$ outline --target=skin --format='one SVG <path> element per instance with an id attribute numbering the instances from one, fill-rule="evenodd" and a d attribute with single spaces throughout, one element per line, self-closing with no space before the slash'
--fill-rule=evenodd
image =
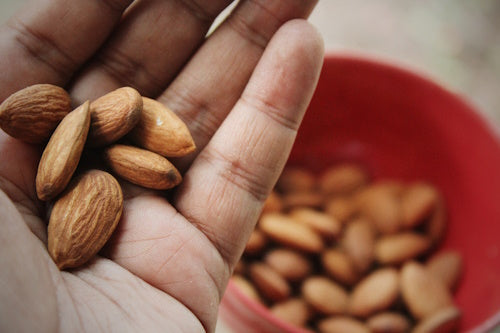
<path id="1" fill-rule="evenodd" d="M 156 331 L 187 332 L 214 331 L 219 303 L 231 273 L 257 220 L 264 200 L 274 185 L 286 161 L 300 123 L 316 85 L 323 57 L 323 44 L 320 36 L 306 20 L 316 1 L 294 0 L 242 0 L 233 13 L 209 38 L 204 37 L 214 18 L 231 1 L 161 0 L 138 1 L 110 0 L 96 1 L 32 0 L 0 30 L 0 101 L 21 88 L 36 83 L 52 83 L 65 87 L 77 104 L 127 84 L 169 106 L 186 122 L 197 144 L 197 151 L 187 157 L 172 161 L 184 172 L 184 182 L 168 195 L 124 184 L 124 217 L 109 243 L 99 256 L 82 268 L 59 272 L 46 251 L 46 210 L 35 194 L 35 175 L 42 148 L 25 144 L 0 132 L 0 231 L 0 331 L 39 332 L 152 332 Z"/>

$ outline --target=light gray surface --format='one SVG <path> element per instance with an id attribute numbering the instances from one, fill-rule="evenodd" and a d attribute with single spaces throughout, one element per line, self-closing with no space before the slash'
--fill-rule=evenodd
<path id="1" fill-rule="evenodd" d="M 451 89 L 463 95 L 496 125 L 500 125 L 500 33 L 500 0 L 447 0 L 425 1 L 403 0 L 370 1 L 360 0 L 322 0 L 311 16 L 311 21 L 320 31 L 324 37 L 326 49 L 335 52 L 368 54 L 379 58 L 391 60 L 427 74 Z M 24 1 L 18 0 L 0 0 L 0 22 L 4 22 L 14 11 L 21 7 Z M 230 331 L 220 322 L 216 333 L 224 333 Z"/>

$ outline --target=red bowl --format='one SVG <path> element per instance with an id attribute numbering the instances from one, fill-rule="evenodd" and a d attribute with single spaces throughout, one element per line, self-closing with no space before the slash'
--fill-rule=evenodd
<path id="1" fill-rule="evenodd" d="M 436 185 L 445 196 L 448 213 L 448 231 L 441 248 L 458 249 L 464 257 L 465 270 L 460 286 L 455 295 L 456 302 L 463 312 L 461 331 L 484 332 L 500 323 L 500 136 L 498 131 L 488 123 L 463 99 L 428 79 L 406 70 L 391 65 L 359 58 L 327 55 L 318 86 L 300 130 L 288 164 L 304 166 L 318 173 L 327 166 L 342 161 L 357 161 L 367 166 L 374 178 L 388 177 L 406 180 L 426 180 Z M 226 324 L 237 332 L 303 332 L 274 317 L 262 306 L 245 297 L 231 282 L 221 303 L 221 315 Z"/>

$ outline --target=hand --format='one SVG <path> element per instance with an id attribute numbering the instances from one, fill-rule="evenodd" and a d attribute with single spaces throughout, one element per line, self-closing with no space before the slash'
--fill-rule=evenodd
<path id="1" fill-rule="evenodd" d="M 59 272 L 46 251 L 46 218 L 43 204 L 36 199 L 34 181 L 41 148 L 25 144 L 0 132 L 0 230 L 0 331 L 72 332 L 81 331 L 95 332 L 214 331 L 219 303 L 231 273 L 258 218 L 263 202 L 275 183 L 287 158 L 301 120 L 316 85 L 323 57 L 322 38 L 305 20 L 317 1 L 293 0 L 242 0 L 233 13 L 209 38 L 204 37 L 214 18 L 230 1 L 163 0 L 135 1 L 117 0 L 93 1 L 33 0 L 0 30 L 0 101 L 19 89 L 35 83 L 51 83 L 65 87 L 77 103 L 100 96 L 121 86 L 133 86 L 144 95 L 156 98 L 170 107 L 188 124 L 198 148 L 196 152 L 175 162 L 184 173 L 184 181 L 175 191 L 170 203 L 156 192 L 125 190 L 124 215 L 110 242 L 100 256 L 80 269 Z"/>

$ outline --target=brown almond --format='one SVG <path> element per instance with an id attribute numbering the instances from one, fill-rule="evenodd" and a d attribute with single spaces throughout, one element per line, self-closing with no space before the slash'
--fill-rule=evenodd
<path id="1" fill-rule="evenodd" d="M 282 211 L 283 209 L 283 204 L 282 200 L 280 196 L 276 191 L 272 191 L 266 199 L 264 203 L 264 205 L 262 209 L 262 214 L 269 213 L 278 213 Z"/>
<path id="2" fill-rule="evenodd" d="M 113 143 L 131 131 L 139 121 L 143 105 L 142 98 L 138 91 L 130 87 L 122 87 L 111 92 L 97 99 L 90 104 L 91 118 L 91 123 L 88 138 L 88 144 L 94 147 L 107 145 Z"/>
<path id="3" fill-rule="evenodd" d="M 286 322 L 298 327 L 304 327 L 309 319 L 311 312 L 306 302 L 299 298 L 294 298 L 275 304 L 270 308 L 270 312 L 275 316 Z"/>
<path id="4" fill-rule="evenodd" d="M 39 163 L 36 178 L 36 188 L 38 199 L 45 201 L 50 200 L 54 198 L 63 191 L 68 184 L 76 169 L 80 159 L 85 143 L 89 129 L 90 122 L 89 103 L 88 101 L 66 115 L 57 127 L 46 146 Z"/>
<path id="5" fill-rule="evenodd" d="M 293 209 L 289 214 L 289 216 L 299 222 L 304 224 L 308 226 L 320 234 L 324 238 L 327 240 L 333 240 L 340 234 L 341 230 L 341 223 L 337 220 L 331 216 L 325 213 L 309 208 L 302 207 Z"/>
<path id="6" fill-rule="evenodd" d="M 115 178 L 106 172 L 98 170 L 90 170 L 71 181 L 68 187 L 54 204 L 50 217 L 48 228 L 48 251 L 59 269 L 72 268 L 82 265 L 92 258 L 104 245 L 111 236 L 121 217 L 123 208 L 123 196 L 120 186 Z"/>
<path id="7" fill-rule="evenodd" d="M 401 290 L 404 302 L 414 317 L 420 319 L 430 316 L 439 310 L 451 306 L 453 301 L 450 292 L 443 283 L 427 271 L 425 267 L 419 263 L 411 261 L 407 263 L 402 267 L 401 274 Z"/>
<path id="8" fill-rule="evenodd" d="M 266 246 L 268 242 L 266 237 L 260 230 L 256 229 L 254 230 L 253 230 L 246 244 L 244 251 L 245 254 L 252 255 L 256 255 L 262 252 L 263 250 Z"/>
<path id="9" fill-rule="evenodd" d="M 399 295 L 399 274 L 394 268 L 383 268 L 375 271 L 359 282 L 354 288 L 351 294 L 349 304 L 349 313 L 355 316 L 366 318 L 374 313 L 386 310 L 394 304 Z"/>
<path id="10" fill-rule="evenodd" d="M 356 269 L 361 273 L 366 272 L 371 266 L 374 260 L 374 250 L 376 235 L 374 228 L 370 223 L 363 219 L 357 219 L 347 224 L 344 230 L 343 236 L 341 240 L 342 247 L 345 252 L 351 259 Z"/>
<path id="11" fill-rule="evenodd" d="M 342 314 L 346 312 L 348 303 L 348 294 L 341 286 L 330 279 L 323 276 L 311 276 L 304 281 L 301 288 L 302 295 L 305 301 L 313 308 L 322 314 L 329 315 Z"/>
<path id="12" fill-rule="evenodd" d="M 400 264 L 408 260 L 414 259 L 420 256 L 429 250 L 431 243 L 429 239 L 426 236 L 418 234 L 414 232 L 404 232 L 397 234 L 384 236 L 378 239 L 375 245 L 375 257 L 378 262 L 382 264 L 392 265 L 393 264 Z"/>
<path id="13" fill-rule="evenodd" d="M 437 190 L 432 186 L 425 183 L 418 183 L 410 185 L 401 198 L 401 214 L 403 227 L 408 228 L 414 228 L 426 220 L 432 213 L 436 204 L 437 196 Z"/>
<path id="14" fill-rule="evenodd" d="M 321 262 L 324 269 L 332 278 L 341 283 L 350 286 L 357 282 L 359 275 L 350 257 L 346 254 L 339 250 L 335 249 L 328 249 L 322 253 L 321 258 Z"/>
<path id="15" fill-rule="evenodd" d="M 70 97 L 64 89 L 50 84 L 36 84 L 18 91 L 8 97 L 0 106 L 0 127 L 9 135 L 25 142 L 32 143 L 44 143 L 49 139 L 52 133 L 62 119 L 72 110 Z"/>
<path id="16" fill-rule="evenodd" d="M 353 199 L 345 197 L 335 197 L 325 202 L 325 212 L 341 222 L 344 223 L 355 215 L 358 211 L 356 203 Z"/>
<path id="17" fill-rule="evenodd" d="M 258 292 L 254 286 L 246 279 L 243 276 L 239 275 L 233 275 L 231 278 L 232 283 L 237 287 L 239 291 L 249 298 L 253 300 L 258 302 L 262 302 Z"/>
<path id="18" fill-rule="evenodd" d="M 287 280 L 294 282 L 302 280 L 312 273 L 312 265 L 308 258 L 298 252 L 289 249 L 281 248 L 277 248 L 267 253 L 262 260 Z"/>
<path id="19" fill-rule="evenodd" d="M 323 241 L 320 235 L 309 227 L 296 221 L 293 219 L 283 214 L 273 213 L 269 213 L 262 216 L 259 222 L 259 228 L 269 237 L 279 243 L 303 251 L 313 253 L 320 253 L 324 247 Z"/>
<path id="20" fill-rule="evenodd" d="M 160 155 L 140 148 L 118 144 L 108 147 L 104 151 L 104 159 L 113 171 L 115 173 L 122 178 L 130 182 L 147 188 L 163 190 L 177 186 L 182 181 L 182 177 L 179 172 L 167 159 Z"/>
<path id="21" fill-rule="evenodd" d="M 332 167 L 326 170 L 320 177 L 319 182 L 322 192 L 328 195 L 334 194 L 337 195 L 351 193 L 365 185 L 368 181 L 369 177 L 365 170 L 359 166 L 354 164 L 340 164 Z"/>
<path id="22" fill-rule="evenodd" d="M 287 166 L 283 171 L 278 180 L 276 186 L 279 191 L 283 193 L 296 192 L 308 192 L 314 189 L 316 185 L 316 178 L 311 172 L 304 168 Z"/>
<path id="23" fill-rule="evenodd" d="M 233 274 L 237 275 L 241 275 L 245 274 L 246 270 L 246 263 L 240 258 L 235 265 L 233 270 Z"/>
<path id="24" fill-rule="evenodd" d="M 297 207 L 321 208 L 323 205 L 325 197 L 319 193 L 312 191 L 301 191 L 299 192 L 293 192 L 287 193 L 282 196 L 284 208 L 286 210 L 290 210 Z"/>
<path id="25" fill-rule="evenodd" d="M 449 251 L 444 251 L 437 254 L 428 259 L 426 266 L 427 270 L 432 274 L 443 282 L 450 290 L 454 290 L 456 288 L 458 280 L 459 280 L 462 274 L 463 267 L 463 263 L 462 256 L 456 251 L 447 250 Z"/>
<path id="26" fill-rule="evenodd" d="M 187 126 L 173 111 L 163 104 L 155 100 L 143 96 L 143 104 L 138 123 L 130 133 L 130 136 L 137 145 L 166 157 L 179 157 L 184 156 L 192 152 L 196 149 L 195 143 Z"/>
<path id="27" fill-rule="evenodd" d="M 453 306 L 450 306 L 437 311 L 422 320 L 416 325 L 412 331 L 412 333 L 449 333 L 456 332 L 459 327 L 461 315 L 461 311 L 457 308 Z"/>
<path id="28" fill-rule="evenodd" d="M 263 296 L 267 299 L 276 302 L 283 301 L 289 297 L 291 293 L 291 289 L 287 281 L 279 274 L 266 264 L 257 262 L 250 265 L 249 270 L 250 279 Z"/>
<path id="29" fill-rule="evenodd" d="M 362 322 L 353 318 L 346 316 L 336 316 L 320 320 L 318 324 L 318 328 L 319 332 L 324 333 L 370 333 L 370 329 Z"/>
<path id="30" fill-rule="evenodd" d="M 406 317 L 399 313 L 395 312 L 381 312 L 369 318 L 366 323 L 372 333 L 405 333 L 409 331 L 410 327 L 410 321 Z"/>
<path id="31" fill-rule="evenodd" d="M 371 221 L 377 228 L 380 233 L 387 234 L 396 233 L 401 227 L 400 198 L 393 192 L 386 187 L 371 185 L 357 196 L 357 203 L 361 214 Z"/>

